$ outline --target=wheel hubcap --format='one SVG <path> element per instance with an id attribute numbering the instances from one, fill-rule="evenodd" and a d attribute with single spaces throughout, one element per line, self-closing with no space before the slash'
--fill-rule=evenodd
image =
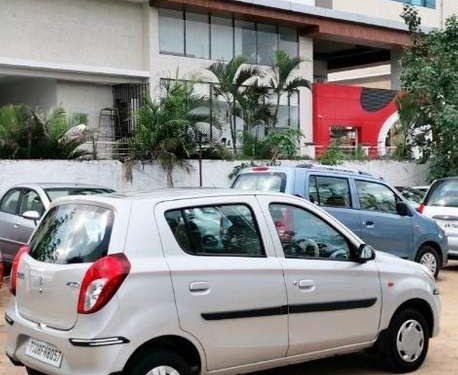
<path id="1" fill-rule="evenodd" d="M 428 268 L 428 270 L 432 273 L 434 276 L 437 268 L 437 261 L 435 256 L 431 253 L 427 252 L 428 253 L 423 254 L 420 259 L 420 263 Z"/>
<path id="2" fill-rule="evenodd" d="M 169 366 L 158 366 L 149 371 L 146 375 L 180 375 L 180 373 L 176 370 L 173 368 Z"/>
<path id="3" fill-rule="evenodd" d="M 410 363 L 415 361 L 421 356 L 424 346 L 425 341 L 423 328 L 420 323 L 415 320 L 409 320 L 404 322 L 398 332 L 396 341 L 397 345 L 397 349 L 400 356 L 403 360 Z"/>

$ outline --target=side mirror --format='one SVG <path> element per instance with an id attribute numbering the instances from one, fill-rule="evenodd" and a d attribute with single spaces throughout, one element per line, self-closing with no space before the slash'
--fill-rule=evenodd
<path id="1" fill-rule="evenodd" d="M 35 223 L 35 224 L 39 221 L 41 216 L 39 212 L 32 210 L 28 211 L 25 211 L 22 215 L 22 217 L 29 220 L 33 220 Z"/>
<path id="2" fill-rule="evenodd" d="M 366 244 L 362 244 L 358 249 L 356 255 L 356 260 L 360 263 L 365 263 L 369 261 L 374 260 L 376 256 L 376 252 L 375 251 L 371 246 Z"/>
<path id="3" fill-rule="evenodd" d="M 411 216 L 412 214 L 408 205 L 408 204 L 402 201 L 396 203 L 396 209 L 397 213 L 401 216 Z"/>

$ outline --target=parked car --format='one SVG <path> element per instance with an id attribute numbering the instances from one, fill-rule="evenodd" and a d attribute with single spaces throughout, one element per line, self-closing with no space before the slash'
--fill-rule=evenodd
<path id="1" fill-rule="evenodd" d="M 9 266 L 12 262 L 20 246 L 24 245 L 28 240 L 38 222 L 46 209 L 52 201 L 58 198 L 70 195 L 82 195 L 108 193 L 114 192 L 114 190 L 108 188 L 95 185 L 76 184 L 72 183 L 65 184 L 59 183 L 36 183 L 32 184 L 23 184 L 12 187 L 8 189 L 0 200 L 0 249 L 2 250 L 5 264 Z"/>
<path id="2" fill-rule="evenodd" d="M 404 198 L 416 208 L 418 207 L 418 206 L 422 201 L 425 195 L 425 192 L 421 190 L 410 187 L 402 186 L 395 186 L 395 187 L 401 194 Z"/>
<path id="3" fill-rule="evenodd" d="M 0 252 L 0 290 L 3 284 L 4 272 L 4 270 L 3 259 L 1 249 Z"/>
<path id="4" fill-rule="evenodd" d="M 162 374 L 172 375 L 245 373 L 374 347 L 389 369 L 402 372 L 413 371 L 423 363 L 428 350 L 429 339 L 438 334 L 440 302 L 434 279 L 424 266 L 375 251 L 329 214 L 310 202 L 286 194 L 239 192 L 235 190 L 202 189 L 180 189 L 125 196 L 104 196 L 68 197 L 51 205 L 28 244 L 15 257 L 11 275 L 11 291 L 14 296 L 6 310 L 7 332 L 6 353 L 15 364 L 27 366 L 29 374 L 120 374 L 139 375 Z"/>
<path id="5" fill-rule="evenodd" d="M 450 259 L 458 259 L 458 177 L 454 177 L 436 180 L 431 186 L 423 201 L 418 208 L 420 213 L 422 213 L 426 216 L 432 218 L 445 232 L 448 239 L 448 253 Z"/>
<path id="6" fill-rule="evenodd" d="M 397 191 L 382 180 L 366 173 L 344 168 L 307 164 L 294 167 L 255 167 L 242 170 L 232 184 L 233 188 L 250 191 L 254 190 L 284 192 L 302 197 L 322 207 L 347 226 L 365 241 L 376 249 L 388 252 L 405 259 L 419 262 L 428 267 L 431 273 L 437 277 L 441 267 L 447 263 L 447 242 L 444 232 L 431 220 L 419 214 L 402 197 Z"/>

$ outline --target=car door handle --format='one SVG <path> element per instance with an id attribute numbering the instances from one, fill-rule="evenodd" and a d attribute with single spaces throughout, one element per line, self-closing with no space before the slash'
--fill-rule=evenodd
<path id="1" fill-rule="evenodd" d="M 374 228 L 374 222 L 369 220 L 364 223 L 367 228 Z"/>
<path id="2" fill-rule="evenodd" d="M 194 282 L 190 283 L 189 288 L 190 291 L 194 293 L 199 293 L 208 292 L 210 289 L 210 285 L 208 282 L 204 282 Z"/>
<path id="3" fill-rule="evenodd" d="M 297 280 L 299 281 L 294 281 L 294 285 L 298 287 L 300 289 L 306 291 L 314 291 L 315 289 L 315 282 L 312 280 Z"/>

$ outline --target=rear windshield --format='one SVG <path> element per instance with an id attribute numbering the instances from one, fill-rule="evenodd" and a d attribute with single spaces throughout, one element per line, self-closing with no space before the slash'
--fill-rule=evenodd
<path id="1" fill-rule="evenodd" d="M 112 193 L 115 191 L 111 189 L 101 188 L 88 188 L 78 187 L 70 188 L 64 187 L 66 188 L 49 188 L 44 190 L 51 202 L 58 198 L 73 195 L 90 195 L 99 194 Z"/>
<path id="2" fill-rule="evenodd" d="M 91 263 L 107 255 L 113 222 L 113 213 L 110 209 L 87 205 L 79 205 L 67 204 L 52 208 L 43 219 L 30 242 L 30 246 L 31 250 L 30 255 L 35 259 L 42 262 L 60 264 Z"/>
<path id="3" fill-rule="evenodd" d="M 442 180 L 444 181 L 439 181 L 432 186 L 425 200 L 425 204 L 431 206 L 457 207 L 458 207 L 458 180 Z"/>
<path id="4" fill-rule="evenodd" d="M 231 188 L 248 191 L 254 191 L 281 192 L 285 192 L 286 182 L 286 174 L 282 173 L 274 172 L 270 172 L 268 173 L 248 173 L 239 175 L 233 184 Z"/>

